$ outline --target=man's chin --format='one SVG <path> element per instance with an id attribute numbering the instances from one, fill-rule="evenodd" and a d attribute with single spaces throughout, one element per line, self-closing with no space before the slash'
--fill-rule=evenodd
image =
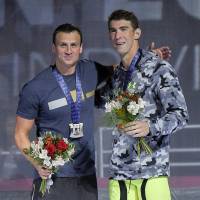
<path id="1" fill-rule="evenodd" d="M 123 56 L 125 53 L 123 49 L 121 48 L 115 48 L 115 50 L 120 54 L 118 55 Z"/>
<path id="2" fill-rule="evenodd" d="M 74 64 L 75 63 L 70 61 L 66 61 L 62 63 L 65 64 L 63 65 L 69 66 Z"/>
<path id="3" fill-rule="evenodd" d="M 120 46 L 113 46 L 116 51 L 120 53 L 124 52 L 124 47 L 119 45 Z"/>

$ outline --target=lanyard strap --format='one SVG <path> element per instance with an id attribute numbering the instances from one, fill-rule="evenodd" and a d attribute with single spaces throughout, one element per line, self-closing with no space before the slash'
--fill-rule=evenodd
<path id="1" fill-rule="evenodd" d="M 123 90 L 126 90 L 129 82 L 130 82 L 132 77 L 132 73 L 134 72 L 136 65 L 136 64 L 138 61 L 141 54 L 141 49 L 138 49 L 137 53 L 135 55 L 132 60 L 128 70 L 126 73 L 124 82 L 123 86 Z"/>
<path id="2" fill-rule="evenodd" d="M 76 71 L 76 101 L 74 102 L 69 89 L 66 83 L 65 82 L 63 77 L 56 68 L 57 67 L 54 67 L 52 72 L 64 94 L 66 98 L 68 104 L 71 108 L 71 117 L 72 123 L 77 124 L 75 123 L 80 123 L 80 116 L 81 104 L 82 90 L 80 78 L 77 68 Z"/>

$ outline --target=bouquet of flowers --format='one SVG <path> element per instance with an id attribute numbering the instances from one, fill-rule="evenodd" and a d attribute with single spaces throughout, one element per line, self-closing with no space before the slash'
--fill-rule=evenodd
<path id="1" fill-rule="evenodd" d="M 123 126 L 129 122 L 136 120 L 141 111 L 143 110 L 145 106 L 145 102 L 143 100 L 135 91 L 135 82 L 134 84 L 130 82 L 127 87 L 127 91 L 123 91 L 119 89 L 115 90 L 114 90 L 112 99 L 108 99 L 108 101 L 105 105 L 105 113 L 106 111 L 105 118 L 109 125 L 116 126 L 120 129 L 124 128 L 125 127 Z M 137 152 L 139 157 L 140 155 L 141 149 L 143 149 L 146 153 L 151 154 L 152 152 L 151 148 L 148 145 L 143 137 L 139 137 L 137 143 Z"/>
<path id="2" fill-rule="evenodd" d="M 36 161 L 39 165 L 43 166 L 48 169 L 50 169 L 52 173 L 51 175 L 57 171 L 59 166 L 62 166 L 67 162 L 71 160 L 71 156 L 74 154 L 75 150 L 75 146 L 74 144 L 69 142 L 67 138 L 64 138 L 56 134 L 52 134 L 52 132 L 50 131 L 46 131 L 42 136 L 37 138 L 37 140 L 31 142 L 31 145 L 29 149 L 25 149 L 23 150 L 25 154 L 29 156 Z M 40 191 L 42 194 L 43 197 L 47 189 L 48 189 L 49 192 L 50 187 L 53 183 L 50 176 L 49 180 L 43 179 L 42 180 L 40 187 Z"/>

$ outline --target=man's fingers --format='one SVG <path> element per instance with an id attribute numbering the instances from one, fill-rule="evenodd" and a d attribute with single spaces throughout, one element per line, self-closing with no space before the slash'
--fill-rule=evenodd
<path id="1" fill-rule="evenodd" d="M 37 170 L 39 174 L 42 179 L 47 179 L 51 173 L 52 172 L 48 169 L 44 167 L 39 166 L 37 169 Z"/>
<path id="2" fill-rule="evenodd" d="M 150 47 L 151 50 L 155 49 L 155 42 L 151 42 Z"/>
<path id="3" fill-rule="evenodd" d="M 128 131 L 130 132 L 126 132 L 126 134 L 136 138 L 139 137 L 145 137 L 147 134 L 144 132 Z"/>
<path id="4" fill-rule="evenodd" d="M 134 137 L 142 137 L 146 136 L 149 132 L 149 126 L 147 122 L 148 121 L 133 121 L 135 122 L 131 122 L 127 124 L 123 130 L 125 133 Z"/>
<path id="5" fill-rule="evenodd" d="M 171 56 L 172 51 L 171 50 L 168 46 L 162 46 L 164 47 L 156 48 L 152 49 L 152 51 L 156 54 L 162 59 L 166 59 L 166 60 L 170 58 Z"/>
<path id="6" fill-rule="evenodd" d="M 138 129 L 142 127 L 142 124 L 138 121 L 132 121 L 134 122 L 127 123 L 124 128 L 124 131 L 128 131 Z"/>
<path id="7" fill-rule="evenodd" d="M 168 59 L 172 56 L 171 55 L 172 52 L 170 48 L 166 46 L 167 47 L 164 47 L 160 48 L 162 54 L 162 58 L 164 59 Z"/>

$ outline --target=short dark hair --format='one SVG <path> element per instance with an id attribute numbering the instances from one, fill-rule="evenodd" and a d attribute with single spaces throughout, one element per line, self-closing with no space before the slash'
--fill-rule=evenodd
<path id="1" fill-rule="evenodd" d="M 112 20 L 125 20 L 130 21 L 133 28 L 134 29 L 140 28 L 139 27 L 139 23 L 138 19 L 134 13 L 132 12 L 128 12 L 130 11 L 119 9 L 121 10 L 116 10 L 112 12 L 108 19 L 108 29 L 110 29 L 110 24 Z"/>
<path id="2" fill-rule="evenodd" d="M 82 37 L 82 33 L 79 28 L 71 24 L 67 23 L 60 25 L 54 30 L 53 35 L 52 41 L 55 45 L 56 37 L 56 35 L 61 32 L 68 33 L 74 32 L 78 32 L 78 33 L 80 36 L 80 44 L 82 44 L 82 39 L 83 41 Z"/>

